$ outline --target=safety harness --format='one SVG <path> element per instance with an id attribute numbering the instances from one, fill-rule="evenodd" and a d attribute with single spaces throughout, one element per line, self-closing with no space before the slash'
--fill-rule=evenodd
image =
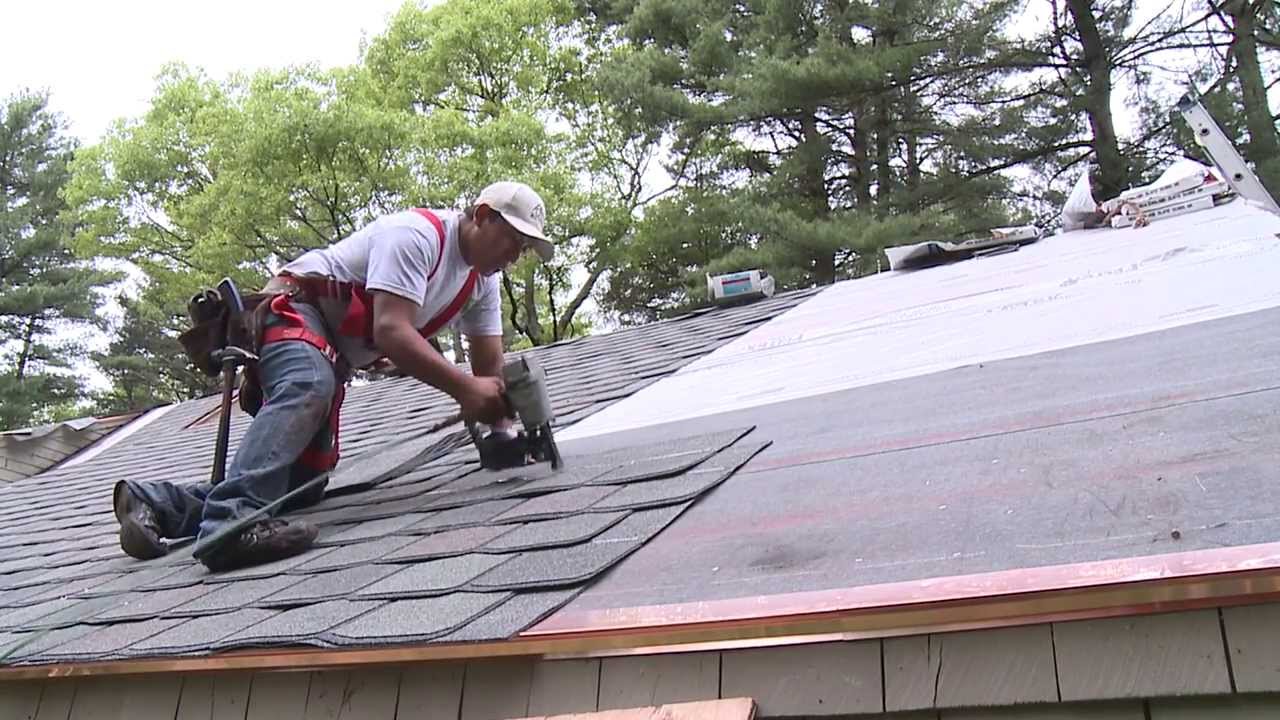
<path id="1" fill-rule="evenodd" d="M 300 341 L 315 347 L 334 365 L 338 362 L 339 354 L 324 336 L 309 329 L 303 317 L 293 306 L 294 300 L 300 298 L 312 304 L 325 297 L 347 302 L 347 310 L 336 331 L 337 335 L 362 338 L 368 345 L 373 346 L 373 297 L 362 285 L 340 281 L 324 276 L 281 273 L 270 283 L 265 291 L 270 297 L 269 310 L 284 322 L 262 329 L 259 346 L 286 341 Z M 328 451 L 318 451 L 310 447 L 297 459 L 300 464 L 323 473 L 336 466 L 339 458 L 339 415 L 345 392 L 344 383 L 338 383 L 333 397 L 328 423 L 332 441 Z M 430 339 L 459 313 L 471 295 L 478 280 L 478 273 L 472 268 L 457 294 L 448 305 L 418 330 L 424 338 Z M 430 222 L 437 232 L 439 251 L 428 275 L 428 283 L 434 278 L 445 253 L 445 229 L 439 217 L 427 209 L 416 208 L 413 210 Z"/>

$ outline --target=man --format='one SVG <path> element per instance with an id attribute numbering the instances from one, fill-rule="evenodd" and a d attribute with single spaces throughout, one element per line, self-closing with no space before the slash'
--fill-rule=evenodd
<path id="1" fill-rule="evenodd" d="M 311 548 L 318 530 L 307 522 L 273 517 L 255 523 L 211 548 L 198 543 L 333 468 L 337 461 L 338 412 L 348 371 L 386 358 L 406 373 L 453 396 L 467 420 L 487 424 L 493 433 L 508 433 L 511 421 L 502 394 L 503 355 L 501 309 L 497 273 L 531 249 L 545 262 L 555 250 L 543 233 L 545 206 L 535 191 L 523 183 L 499 182 L 482 190 L 475 204 L 464 212 L 405 211 L 385 216 L 328 248 L 312 251 L 287 264 L 267 288 L 256 317 L 263 318 L 256 375 L 263 402 L 248 409 L 255 414 L 222 483 L 181 485 L 165 482 L 120 481 L 114 491 L 114 508 L 121 526 L 120 541 L 125 553 L 140 559 L 159 557 L 168 551 L 161 539 L 197 536 L 197 556 L 212 570 L 224 570 L 290 557 Z M 464 373 L 439 354 L 427 341 L 440 329 L 456 321 L 468 337 L 473 375 Z M 304 497 L 292 498 L 279 512 L 313 504 L 323 497 L 322 482 Z"/>

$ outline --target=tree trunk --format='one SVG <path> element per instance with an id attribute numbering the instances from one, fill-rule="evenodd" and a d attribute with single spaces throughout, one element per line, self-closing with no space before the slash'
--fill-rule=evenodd
<path id="1" fill-rule="evenodd" d="M 826 159 L 824 140 L 817 127 L 816 110 L 804 113 L 801 120 L 805 151 L 808 155 L 808 161 L 803 180 L 802 191 L 809 203 L 814 219 L 824 218 L 829 214 L 830 210 L 825 181 Z M 821 285 L 832 284 L 835 280 L 835 261 L 834 252 L 819 251 L 813 256 L 814 280 Z"/>
<path id="2" fill-rule="evenodd" d="M 544 337 L 538 314 L 536 293 L 537 289 L 535 269 L 531 266 L 526 272 L 523 284 L 523 301 L 525 321 L 525 334 L 533 345 L 538 346 L 545 344 Z"/>
<path id="3" fill-rule="evenodd" d="M 26 327 L 23 333 L 22 347 L 17 360 L 15 375 L 16 380 L 20 381 L 24 379 L 26 374 L 26 369 L 31 357 L 32 347 L 37 323 L 36 318 L 32 317 L 27 319 Z"/>
<path id="4" fill-rule="evenodd" d="M 1227 0 L 1222 9 L 1233 19 L 1231 51 L 1236 59 L 1236 75 L 1241 87 L 1244 112 L 1249 139 L 1244 148 L 1245 157 L 1255 165 L 1262 180 L 1273 195 L 1280 194 L 1280 141 L 1267 100 L 1266 85 L 1259 62 L 1257 42 L 1258 17 L 1263 3 L 1271 0 Z"/>
<path id="5" fill-rule="evenodd" d="M 892 169 L 890 165 L 890 150 L 893 131 L 890 121 L 889 103 L 890 99 L 887 91 L 880 98 L 877 105 L 876 138 L 875 142 L 877 181 L 877 205 L 882 212 L 887 211 L 888 204 L 892 198 L 892 188 L 893 180 Z"/>
<path id="6" fill-rule="evenodd" d="M 857 207 L 865 209 L 870 207 L 871 202 L 870 183 L 871 170 L 868 149 L 870 134 L 868 129 L 871 122 L 864 111 L 865 105 L 855 110 L 854 145 L 853 149 L 854 165 L 853 169 L 854 193 Z"/>
<path id="7" fill-rule="evenodd" d="M 1124 188 L 1127 178 L 1124 159 L 1120 153 L 1110 106 L 1112 88 L 1110 60 L 1093 12 L 1093 0 L 1067 0 L 1067 6 L 1074 20 L 1082 45 L 1082 62 L 1089 78 L 1084 99 L 1093 137 L 1093 147 L 1099 167 L 1097 194 L 1104 198 L 1116 197 Z"/>
<path id="8" fill-rule="evenodd" d="M 450 339 L 454 352 L 455 362 L 458 364 L 463 364 L 467 362 L 467 354 L 463 344 L 461 331 L 456 326 L 450 329 Z"/>

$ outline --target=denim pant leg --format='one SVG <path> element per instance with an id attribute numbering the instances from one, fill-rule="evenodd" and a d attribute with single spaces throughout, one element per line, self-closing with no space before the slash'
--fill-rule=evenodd
<path id="1" fill-rule="evenodd" d="M 133 480 L 125 480 L 126 485 L 154 511 L 158 522 L 161 537 L 172 539 L 191 537 L 196 535 L 203 512 L 204 502 L 213 486 L 208 482 L 180 485 L 165 481 L 142 482 Z"/>
<path id="2" fill-rule="evenodd" d="M 291 488 L 295 461 L 327 422 L 336 382 L 333 366 L 319 350 L 307 343 L 298 341 L 281 341 L 264 346 L 260 354 L 259 371 L 265 402 L 241 441 L 225 479 L 211 489 L 205 499 L 199 534 L 200 539 L 213 535 L 224 525 L 259 509 L 286 494 Z"/>

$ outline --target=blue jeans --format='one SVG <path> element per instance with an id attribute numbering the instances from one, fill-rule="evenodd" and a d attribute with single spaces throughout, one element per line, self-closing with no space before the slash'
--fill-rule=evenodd
<path id="1" fill-rule="evenodd" d="M 322 452 L 331 448 L 330 409 L 338 380 L 333 364 L 316 348 L 302 341 L 279 341 L 262 347 L 258 369 L 265 401 L 241 441 L 223 481 L 214 486 L 209 482 L 181 485 L 163 481 L 153 482 L 126 481 L 131 490 L 151 507 L 156 515 L 163 538 L 209 537 L 226 525 L 276 500 L 320 474 L 296 462 L 306 448 Z M 280 513 L 317 503 L 324 496 L 324 482 L 313 490 L 286 503 Z M 318 314 L 308 306 L 294 304 L 313 331 L 323 333 Z M 281 322 L 271 314 L 268 325 Z"/>

